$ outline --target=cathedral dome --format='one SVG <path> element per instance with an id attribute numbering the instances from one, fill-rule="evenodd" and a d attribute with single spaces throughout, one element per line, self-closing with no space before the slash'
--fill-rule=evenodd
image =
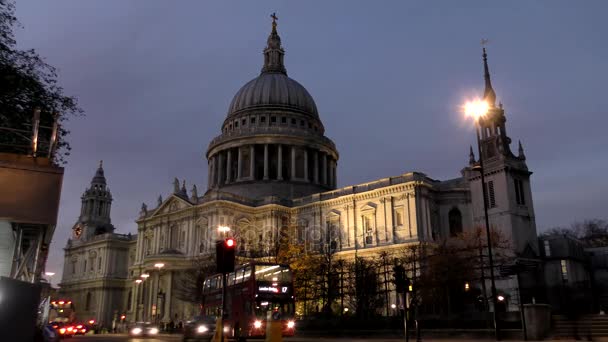
<path id="1" fill-rule="evenodd" d="M 285 109 L 298 112 L 318 119 L 318 113 L 316 105 L 312 97 L 306 89 L 299 83 L 281 72 L 262 72 L 262 74 L 244 85 L 235 95 L 229 107 L 228 114 L 228 118 L 246 110 L 262 108 L 279 109 Z"/>
<path id="2" fill-rule="evenodd" d="M 222 133 L 210 142 L 206 154 L 209 166 L 208 179 L 209 190 L 265 203 L 283 203 L 295 198 L 335 189 L 338 152 L 334 143 L 324 135 L 324 127 L 320 119 L 316 105 L 311 95 L 302 85 L 288 76 L 284 63 L 284 51 L 276 27 L 277 18 L 273 15 L 272 30 L 264 50 L 264 62 L 260 75 L 247 83 L 234 95 L 221 129 Z"/>

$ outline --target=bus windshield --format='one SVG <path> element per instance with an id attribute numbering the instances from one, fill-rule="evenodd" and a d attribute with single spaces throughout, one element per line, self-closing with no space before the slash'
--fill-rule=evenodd
<path id="1" fill-rule="evenodd" d="M 293 301 L 273 299 L 267 300 L 257 300 L 255 308 L 255 316 L 260 319 L 265 319 L 268 311 L 279 311 L 281 319 L 293 318 L 294 314 L 294 305 Z"/>

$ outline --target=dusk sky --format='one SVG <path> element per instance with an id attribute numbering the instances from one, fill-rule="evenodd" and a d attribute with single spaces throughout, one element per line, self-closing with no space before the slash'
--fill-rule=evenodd
<path id="1" fill-rule="evenodd" d="M 173 178 L 185 179 L 189 190 L 194 182 L 200 190 L 206 189 L 207 163 L 204 157 L 208 142 L 218 134 L 233 95 L 245 83 L 259 74 L 262 64 L 262 51 L 271 28 L 270 13 L 277 13 L 288 75 L 304 85 L 314 98 L 328 135 L 339 149 L 338 186 L 344 186 L 420 170 L 435 179 L 454 179 L 468 162 L 469 145 L 476 145 L 472 122 L 465 120 L 460 108 L 466 100 L 482 95 L 483 82 L 480 40 L 486 37 L 493 86 L 506 111 L 508 133 L 515 145 L 521 139 L 532 175 L 532 187 L 538 231 L 590 218 L 608 218 L 607 87 L 608 36 L 607 1 L 522 1 L 518 2 L 450 1 L 415 2 L 397 1 L 217 1 L 17 1 L 17 15 L 24 27 L 16 31 L 20 48 L 34 48 L 60 71 L 60 82 L 67 94 L 77 97 L 87 116 L 70 120 L 68 127 L 73 151 L 66 165 L 58 224 L 46 270 L 58 272 L 54 284 L 61 278 L 64 247 L 80 211 L 80 197 L 91 180 L 100 159 L 113 195 L 112 220 L 119 233 L 136 232 L 135 221 L 143 201 L 153 208 L 160 193 L 166 198 L 171 191 Z"/>

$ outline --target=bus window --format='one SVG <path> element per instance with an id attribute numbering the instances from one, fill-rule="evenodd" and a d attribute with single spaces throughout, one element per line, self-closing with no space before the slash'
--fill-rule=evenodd
<path id="1" fill-rule="evenodd" d="M 248 281 L 251 276 L 251 266 L 247 266 L 244 270 L 243 281 L 244 282 Z"/>
<path id="2" fill-rule="evenodd" d="M 289 282 L 292 281 L 291 272 L 287 267 L 283 267 L 278 265 L 255 265 L 255 272 L 256 280 L 261 281 L 270 281 Z"/>
<path id="3" fill-rule="evenodd" d="M 229 273 L 227 277 L 227 282 L 228 286 L 231 286 L 235 284 L 235 280 L 236 272 L 231 272 L 233 273 Z M 238 273 L 238 270 L 237 271 Z"/>
<path id="4" fill-rule="evenodd" d="M 238 284 L 243 282 L 243 277 L 244 271 L 243 269 L 239 269 L 235 271 L 236 275 L 235 284 Z"/>

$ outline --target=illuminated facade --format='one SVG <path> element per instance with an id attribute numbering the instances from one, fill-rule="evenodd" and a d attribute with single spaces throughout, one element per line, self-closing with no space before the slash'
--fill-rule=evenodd
<path id="1" fill-rule="evenodd" d="M 337 188 L 338 152 L 332 140 L 327 137 L 313 98 L 303 86 L 287 76 L 280 39 L 274 23 L 264 51 L 264 64 L 260 75 L 243 86 L 234 96 L 219 135 L 210 142 L 206 155 L 208 162 L 207 191 L 200 197 L 196 186 L 187 191 L 185 182 L 174 181 L 172 194 L 165 199 L 159 198 L 154 209 L 143 205 L 137 222 L 138 232 L 133 253 L 123 263 L 129 266 L 129 281 L 125 283 L 134 299 L 126 309 L 130 319 L 184 320 L 198 311 L 196 306 L 177 297 L 176 286 L 184 269 L 190 268 L 196 258 L 214 253 L 214 241 L 219 237 L 218 226 L 228 226 L 238 242 L 239 253 L 243 258 L 271 255 L 280 235 L 294 236 L 313 253 L 330 247 L 338 258 L 364 257 L 418 243 L 437 241 L 483 223 L 483 210 L 479 174 L 472 170 L 477 161 L 471 151 L 470 163 L 462 170 L 461 177 L 443 181 L 433 179 L 421 173 L 411 172 L 366 183 Z M 502 230 L 514 243 L 514 253 L 536 250 L 536 228 L 528 173 L 522 148 L 516 157 L 509 149 L 510 138 L 506 135 L 504 109 L 492 105 L 491 114 L 483 124 L 483 137 L 490 204 L 490 218 L 493 228 Z M 150 276 L 143 281 L 136 283 L 142 273 Z M 487 74 L 487 90 L 493 92 Z"/>

